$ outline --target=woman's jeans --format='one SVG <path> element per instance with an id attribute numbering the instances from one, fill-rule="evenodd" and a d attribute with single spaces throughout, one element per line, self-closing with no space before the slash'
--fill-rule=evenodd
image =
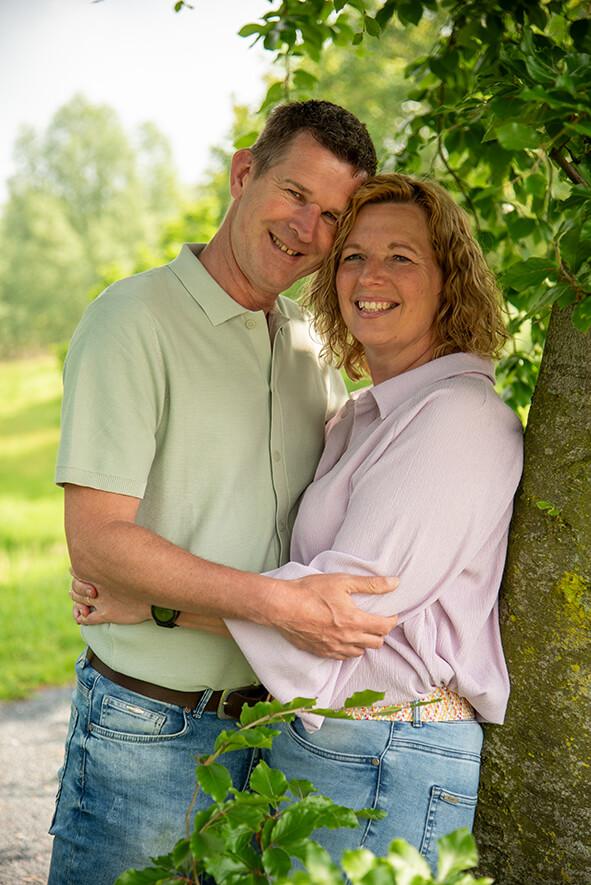
<path id="1" fill-rule="evenodd" d="M 99 674 L 82 656 L 77 663 L 78 684 L 73 696 L 72 711 L 54 818 L 50 831 L 55 837 L 48 885 L 111 885 L 124 870 L 149 866 L 151 857 L 170 852 L 178 840 L 186 835 L 186 816 L 196 785 L 196 754 L 212 752 L 217 734 L 235 728 L 235 723 L 218 719 L 216 713 L 202 711 L 209 697 L 207 692 L 195 710 L 156 701 L 122 688 Z M 247 786 L 253 759 L 252 750 L 227 753 L 222 760 L 231 773 L 234 787 L 242 790 Z M 211 804 L 211 798 L 200 790 L 194 812 Z"/>
<path id="2" fill-rule="evenodd" d="M 472 828 L 477 798 L 482 740 L 482 727 L 474 720 L 439 722 L 421 722 L 419 706 L 413 722 L 325 720 L 320 730 L 309 735 L 299 720 L 278 726 L 282 733 L 262 755 L 269 766 L 280 769 L 289 778 L 309 779 L 320 794 L 327 796 L 338 804 L 357 809 L 366 807 L 386 810 L 388 817 L 377 821 L 362 820 L 357 829 L 317 830 L 312 837 L 328 850 L 335 862 L 339 861 L 344 849 L 363 847 L 380 856 L 385 856 L 393 839 L 402 838 L 418 849 L 435 873 L 437 865 L 437 839 L 456 829 L 464 827 Z"/>

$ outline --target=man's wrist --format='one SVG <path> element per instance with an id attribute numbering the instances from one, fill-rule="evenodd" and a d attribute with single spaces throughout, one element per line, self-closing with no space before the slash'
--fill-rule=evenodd
<path id="1" fill-rule="evenodd" d="M 176 622 L 180 614 L 180 611 L 153 605 L 151 607 L 151 616 L 158 626 L 169 628 L 177 626 Z"/>

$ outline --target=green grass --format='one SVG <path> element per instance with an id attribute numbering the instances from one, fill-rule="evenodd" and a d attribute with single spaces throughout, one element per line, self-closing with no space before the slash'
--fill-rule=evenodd
<path id="1" fill-rule="evenodd" d="M 59 366 L 55 357 L 46 356 L 24 361 L 0 362 L 0 601 L 2 616 L 0 651 L 0 700 L 26 697 L 39 686 L 64 684 L 73 681 L 73 663 L 83 647 L 79 632 L 71 617 L 71 605 L 67 593 L 69 585 L 68 559 L 63 529 L 63 492 L 52 483 L 59 432 L 61 381 Z"/>

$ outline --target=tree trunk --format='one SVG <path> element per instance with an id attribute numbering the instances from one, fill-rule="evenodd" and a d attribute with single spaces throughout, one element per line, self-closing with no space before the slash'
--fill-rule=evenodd
<path id="1" fill-rule="evenodd" d="M 493 876 L 497 885 L 563 884 L 586 885 L 591 882 L 591 333 L 581 334 L 571 324 L 572 309 L 553 309 L 543 358 L 526 431 L 524 473 L 516 501 L 501 597 L 501 624 L 512 689 L 505 725 L 486 726 L 480 799 L 475 828 L 481 874 Z M 556 514 L 539 508 L 539 502 L 551 503 Z"/>

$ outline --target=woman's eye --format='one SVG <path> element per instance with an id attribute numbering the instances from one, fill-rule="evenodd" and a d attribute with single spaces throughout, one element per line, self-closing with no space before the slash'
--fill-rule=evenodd
<path id="1" fill-rule="evenodd" d="M 361 259 L 361 255 L 358 253 L 352 253 L 348 255 L 343 257 L 342 260 L 343 263 L 352 261 L 359 260 Z"/>
<path id="2" fill-rule="evenodd" d="M 404 263 L 410 262 L 410 260 L 407 256 L 397 254 L 392 257 L 395 262 Z"/>

